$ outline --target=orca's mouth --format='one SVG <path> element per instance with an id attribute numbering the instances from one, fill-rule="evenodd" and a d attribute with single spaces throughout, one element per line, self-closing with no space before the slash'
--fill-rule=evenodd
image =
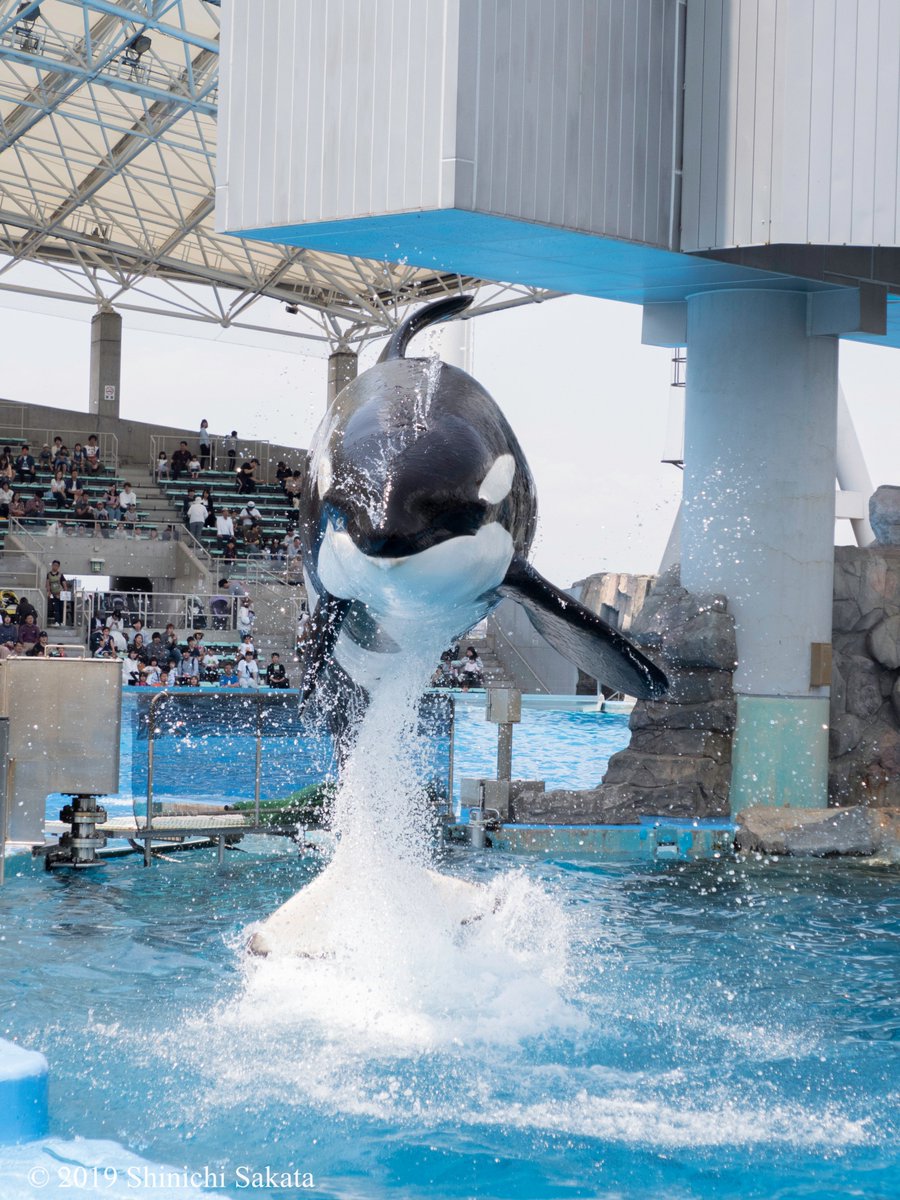
<path id="1" fill-rule="evenodd" d="M 484 524 L 486 506 L 479 502 L 444 511 L 435 519 L 426 525 L 416 528 L 399 529 L 355 528 L 352 522 L 347 522 L 346 529 L 359 550 L 368 557 L 399 559 L 413 556 L 452 539 L 460 537 L 474 537 Z"/>

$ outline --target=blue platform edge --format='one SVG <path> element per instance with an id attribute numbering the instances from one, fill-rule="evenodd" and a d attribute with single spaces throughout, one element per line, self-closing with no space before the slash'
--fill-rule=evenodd
<path id="1" fill-rule="evenodd" d="M 25 1049 L 5 1039 L 0 1039 L 0 1145 L 11 1145 L 39 1139 L 47 1135 L 49 1124 L 49 1069 L 47 1060 L 42 1053 Z"/>
<path id="2" fill-rule="evenodd" d="M 691 861 L 715 858 L 733 852 L 736 824 L 722 820 L 666 819 L 648 817 L 633 825 L 566 825 L 507 824 L 489 834 L 492 848 L 515 853 L 566 854 L 588 855 L 605 859 L 659 861 Z"/>
<path id="3" fill-rule="evenodd" d="M 751 268 L 706 257 L 498 215 L 449 208 L 384 214 L 335 220 L 227 231 L 233 236 L 421 268 L 636 304 L 681 302 L 693 294 L 714 290 L 757 289 L 810 292 L 840 290 L 844 285 Z M 886 335 L 847 333 L 843 337 L 900 348 L 900 297 L 888 297 Z"/>

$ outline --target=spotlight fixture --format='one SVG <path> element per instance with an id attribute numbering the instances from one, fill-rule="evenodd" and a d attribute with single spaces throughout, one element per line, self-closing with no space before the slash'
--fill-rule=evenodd
<path id="1" fill-rule="evenodd" d="M 132 77 L 136 75 L 141 64 L 141 58 L 150 48 L 152 44 L 151 38 L 145 34 L 141 33 L 136 35 L 126 44 L 123 56 L 123 61 L 126 67 L 130 68 Z"/>
<path id="2" fill-rule="evenodd" d="M 137 34 L 127 45 L 127 49 L 139 57 L 149 50 L 152 44 L 151 38 L 145 34 Z"/>
<path id="3" fill-rule="evenodd" d="M 14 32 L 20 49 L 28 53 L 38 53 L 40 49 L 40 39 L 34 32 L 35 23 L 40 17 L 40 5 L 34 5 L 28 0 L 23 0 L 16 9 L 16 15 L 18 22 L 14 28 Z M 24 14 L 20 18 L 19 14 Z"/>
<path id="4" fill-rule="evenodd" d="M 290 315 L 298 315 L 299 311 L 299 306 L 294 303 L 285 303 L 285 311 Z"/>

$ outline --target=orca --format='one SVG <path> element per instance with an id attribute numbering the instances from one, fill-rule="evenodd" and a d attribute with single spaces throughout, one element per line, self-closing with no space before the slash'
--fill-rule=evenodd
<path id="1" fill-rule="evenodd" d="M 389 340 L 378 362 L 343 389 L 330 405 L 310 446 L 302 503 L 301 538 L 306 591 L 315 608 L 303 670 L 303 701 L 326 688 L 363 697 L 400 654 L 420 644 L 425 633 L 441 648 L 457 640 L 508 597 L 520 604 L 539 633 L 565 657 L 607 686 L 637 698 L 660 698 L 668 689 L 665 674 L 623 635 L 539 574 L 526 560 L 535 531 L 537 511 L 533 478 L 515 434 L 490 394 L 471 375 L 438 359 L 406 357 L 407 345 L 420 330 L 458 315 L 470 305 L 472 296 L 454 296 L 429 304 L 404 321 Z"/>

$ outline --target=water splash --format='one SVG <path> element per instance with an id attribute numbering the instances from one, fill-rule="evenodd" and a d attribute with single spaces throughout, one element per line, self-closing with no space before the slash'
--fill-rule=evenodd
<path id="1" fill-rule="evenodd" d="M 470 884 L 434 871 L 433 814 L 421 783 L 423 776 L 417 732 L 417 707 L 423 681 L 440 651 L 440 642 L 423 631 L 424 650 L 398 659 L 396 668 L 374 691 L 335 799 L 333 821 L 338 847 L 323 875 L 294 899 L 300 904 L 299 944 L 310 957 L 276 951 L 265 961 L 247 963 L 244 993 L 228 1017 L 238 1024 L 263 1020 L 283 1028 L 313 1023 L 329 1041 L 337 1035 L 355 1052 L 390 1047 L 403 1054 L 476 1037 L 507 1042 L 579 1020 L 563 996 L 568 974 L 566 921 L 559 906 L 522 872 L 507 872 L 486 885 Z"/>

